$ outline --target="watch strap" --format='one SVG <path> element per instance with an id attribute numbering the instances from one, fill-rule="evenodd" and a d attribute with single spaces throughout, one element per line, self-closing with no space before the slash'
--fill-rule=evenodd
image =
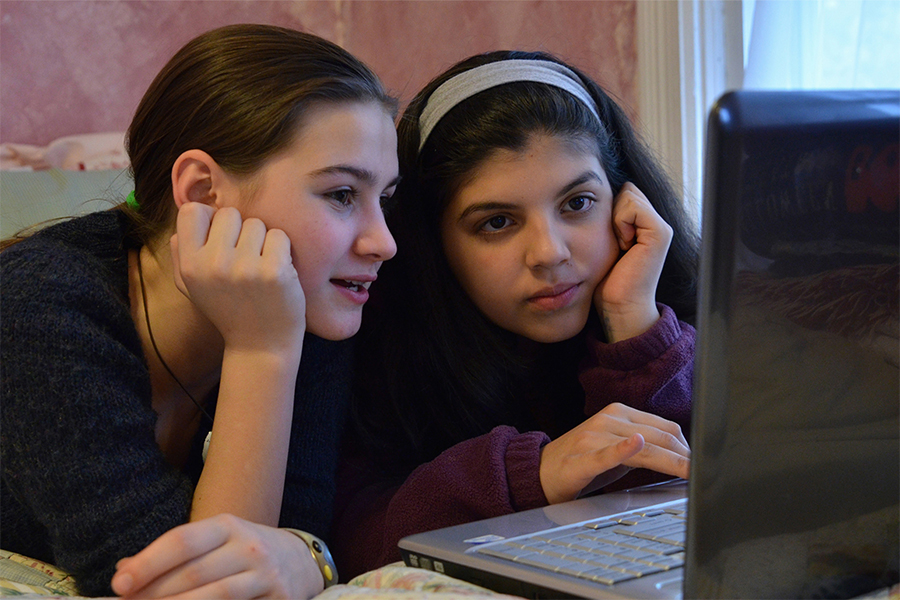
<path id="1" fill-rule="evenodd" d="M 305 531 L 289 528 L 282 528 L 303 540 L 309 549 L 322 575 L 324 582 L 324 587 L 327 588 L 338 583 L 338 575 L 337 570 L 329 549 L 325 543 L 319 538 Z"/>

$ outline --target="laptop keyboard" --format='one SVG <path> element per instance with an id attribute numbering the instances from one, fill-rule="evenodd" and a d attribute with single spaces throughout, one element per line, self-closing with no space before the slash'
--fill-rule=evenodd
<path id="1" fill-rule="evenodd" d="M 684 566 L 687 500 L 662 508 L 649 508 L 627 514 L 517 538 L 478 548 L 476 552 L 609 585 Z"/>

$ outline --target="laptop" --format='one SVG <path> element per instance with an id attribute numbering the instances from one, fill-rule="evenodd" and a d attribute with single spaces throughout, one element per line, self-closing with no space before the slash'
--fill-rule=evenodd
<path id="1" fill-rule="evenodd" d="M 691 439 L 692 459 L 690 479 L 601 495 L 405 537 L 398 545 L 406 564 L 440 572 L 505 593 L 531 598 L 847 598 L 883 594 L 898 582 L 900 493 L 900 326 L 898 322 L 900 232 L 898 152 L 900 133 L 900 91 L 769 92 L 740 91 L 724 94 L 710 111 L 707 139 L 702 248 Z"/>

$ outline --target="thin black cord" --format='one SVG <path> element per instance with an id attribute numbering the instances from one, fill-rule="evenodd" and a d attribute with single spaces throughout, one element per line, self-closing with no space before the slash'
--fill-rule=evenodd
<path id="1" fill-rule="evenodd" d="M 175 375 L 172 370 L 163 359 L 155 341 L 151 328 L 144 281 L 142 270 L 141 251 L 142 250 L 138 249 L 137 263 L 141 288 L 144 313 L 149 337 L 155 353 L 163 367 L 165 368 L 172 378 L 195 405 L 208 420 L 213 424 L 213 419 L 207 412 L 195 399 Z"/>

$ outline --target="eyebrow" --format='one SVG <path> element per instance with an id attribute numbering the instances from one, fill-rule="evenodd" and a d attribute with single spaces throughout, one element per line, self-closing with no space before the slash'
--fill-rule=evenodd
<path id="1" fill-rule="evenodd" d="M 374 185 L 378 178 L 375 173 L 369 170 L 349 165 L 340 164 L 326 167 L 312 172 L 310 175 L 315 178 L 336 174 L 348 174 L 369 185 Z M 391 180 L 385 187 L 388 188 L 396 186 L 402 178 L 398 175 Z"/>
<path id="2" fill-rule="evenodd" d="M 477 212 L 484 212 L 498 210 L 511 210 L 515 208 L 514 204 L 492 201 L 488 201 L 471 204 L 459 216 L 458 221 L 461 221 L 470 215 Z M 571 190 L 591 181 L 595 181 L 600 184 L 603 181 L 599 174 L 594 171 L 585 171 L 559 190 L 556 196 L 562 196 L 570 192 Z"/>

